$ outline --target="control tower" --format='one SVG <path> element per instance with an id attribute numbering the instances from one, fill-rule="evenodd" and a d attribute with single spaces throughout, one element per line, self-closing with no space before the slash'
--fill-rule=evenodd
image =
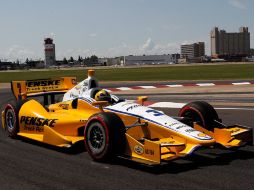
<path id="1" fill-rule="evenodd" d="M 53 43 L 53 39 L 49 38 L 45 38 L 44 40 L 44 44 L 45 60 L 45 67 L 52 66 L 50 65 L 55 65 L 56 60 L 55 57 L 55 44 Z"/>

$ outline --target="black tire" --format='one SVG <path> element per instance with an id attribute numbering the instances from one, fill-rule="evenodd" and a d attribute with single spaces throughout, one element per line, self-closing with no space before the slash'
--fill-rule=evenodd
<path id="1" fill-rule="evenodd" d="M 94 115 L 89 119 L 85 127 L 84 135 L 85 139 L 85 145 L 88 152 L 92 159 L 96 161 L 102 162 L 108 161 L 113 158 L 117 155 L 119 155 L 123 153 L 125 149 L 126 138 L 125 137 L 125 126 L 120 117 L 113 113 L 106 112 L 102 112 Z"/>
<path id="2" fill-rule="evenodd" d="M 18 114 L 18 110 L 16 106 L 12 104 L 8 104 L 5 106 L 4 113 L 4 120 L 5 130 L 7 133 L 9 137 L 14 138 L 16 137 L 18 132 L 19 132 L 19 127 Z"/>
<path id="3" fill-rule="evenodd" d="M 29 100 L 26 99 L 24 100 L 18 100 L 18 101 L 14 103 L 10 103 L 5 106 L 4 111 L 4 120 L 5 130 L 8 136 L 12 138 L 16 138 L 19 131 L 19 111 L 23 104 Z"/>
<path id="4" fill-rule="evenodd" d="M 215 126 L 215 124 L 214 120 L 218 121 L 222 121 L 219 118 L 217 113 L 213 107 L 208 103 L 204 101 L 197 101 L 189 103 L 182 108 L 181 109 L 179 112 L 179 116 L 182 117 L 184 117 L 191 118 L 193 122 L 196 122 L 203 127 L 208 130 L 213 131 Z"/>

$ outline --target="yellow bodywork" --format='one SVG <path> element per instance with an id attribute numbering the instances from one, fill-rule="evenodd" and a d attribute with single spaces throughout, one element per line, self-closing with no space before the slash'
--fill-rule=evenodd
<path id="1" fill-rule="evenodd" d="M 49 112 L 38 102 L 34 100 L 31 100 L 23 104 L 19 112 L 19 131 L 18 135 L 22 136 L 39 141 L 49 144 L 62 147 L 69 147 L 76 142 L 84 139 L 83 132 L 78 130 L 83 130 L 87 120 L 92 115 L 99 112 L 98 108 L 94 107 L 83 101 L 79 101 L 79 107 L 76 109 L 72 109 L 71 102 L 59 103 L 49 106 Z M 92 108 L 85 111 L 84 110 L 85 107 L 90 107 Z M 82 132 L 79 134 L 77 133 Z"/>

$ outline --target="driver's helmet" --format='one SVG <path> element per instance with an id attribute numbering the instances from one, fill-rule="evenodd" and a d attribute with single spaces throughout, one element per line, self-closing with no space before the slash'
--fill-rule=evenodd
<path id="1" fill-rule="evenodd" d="M 98 101 L 106 101 L 111 102 L 111 97 L 110 93 L 105 90 L 102 90 L 98 91 L 95 95 L 95 100 Z"/>

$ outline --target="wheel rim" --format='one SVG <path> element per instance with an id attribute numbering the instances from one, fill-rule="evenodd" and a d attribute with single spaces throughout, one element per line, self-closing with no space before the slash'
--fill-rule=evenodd
<path id="1" fill-rule="evenodd" d="M 6 117 L 5 119 L 6 125 L 8 129 L 8 130 L 12 131 L 15 126 L 16 121 L 15 114 L 13 111 L 14 110 L 8 109 L 6 112 Z"/>
<path id="2" fill-rule="evenodd" d="M 88 129 L 87 134 L 88 145 L 90 149 L 93 154 L 97 154 L 101 153 L 104 149 L 106 145 L 106 136 L 105 129 L 102 125 L 102 124 L 98 122 L 93 122 Z"/>

